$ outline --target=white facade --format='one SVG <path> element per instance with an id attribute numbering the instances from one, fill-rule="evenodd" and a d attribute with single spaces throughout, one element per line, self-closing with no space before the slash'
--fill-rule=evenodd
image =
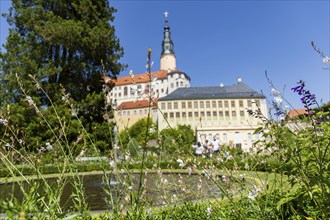
<path id="1" fill-rule="evenodd" d="M 178 71 L 174 71 L 167 73 L 167 71 L 159 71 L 151 73 L 152 77 L 152 82 L 148 81 L 149 76 L 146 74 L 139 74 L 134 76 L 135 81 L 133 82 L 130 77 L 124 77 L 117 79 L 115 86 L 112 90 L 108 95 L 108 101 L 112 103 L 116 103 L 117 106 L 124 102 L 142 100 L 147 100 L 150 94 L 155 98 L 160 98 L 165 96 L 172 92 L 178 88 L 186 87 L 190 87 L 190 78 L 185 73 Z M 126 78 L 127 78 L 126 84 L 125 82 Z"/>
<path id="2" fill-rule="evenodd" d="M 196 140 L 204 144 L 207 139 L 210 143 L 214 137 L 218 138 L 221 144 L 241 147 L 243 151 L 250 152 L 254 150 L 253 143 L 260 138 L 258 134 L 254 135 L 253 136 L 254 130 L 262 125 L 262 121 L 248 114 L 247 109 L 256 110 L 259 108 L 264 116 L 267 117 L 266 99 L 262 96 L 254 98 L 246 96 L 226 98 L 221 97 L 221 96 L 210 99 L 192 99 L 188 94 L 184 94 L 189 97 L 176 98 L 171 100 L 161 99 L 158 102 L 158 107 L 161 111 L 158 112 L 158 130 L 160 131 L 165 128 L 174 127 L 180 124 L 190 125 L 195 132 Z"/>

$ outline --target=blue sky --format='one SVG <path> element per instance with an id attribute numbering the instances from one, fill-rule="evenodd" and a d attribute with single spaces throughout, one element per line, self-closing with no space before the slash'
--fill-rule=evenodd
<path id="1" fill-rule="evenodd" d="M 128 75 L 130 68 L 135 74 L 145 72 L 146 56 L 148 47 L 152 48 L 153 71 L 158 71 L 164 22 L 164 12 L 169 11 L 169 22 L 177 60 L 177 67 L 188 74 L 191 78 L 191 86 L 216 86 L 222 83 L 229 85 L 236 83 L 236 79 L 239 75 L 244 82 L 257 91 L 262 91 L 268 98 L 271 90 L 265 77 L 265 70 L 274 84 L 294 107 L 301 108 L 298 96 L 289 90 L 300 80 L 305 81 L 308 89 L 316 95 L 318 102 L 322 99 L 324 103 L 330 101 L 330 70 L 323 70 L 328 67 L 322 62 L 322 58 L 311 48 L 311 40 L 328 56 L 330 56 L 330 23 L 330 1 L 126 1 L 121 1 L 111 1 L 110 4 L 118 10 L 116 14 L 114 23 L 117 35 L 125 52 L 122 62 L 129 66 L 120 76 Z M 0 28 L 1 34 L 0 43 L 4 44 L 6 40 L 8 25 L 2 17 Z M 0 13 L 6 12 L 12 1 L 6 0 L 0 0 Z"/>

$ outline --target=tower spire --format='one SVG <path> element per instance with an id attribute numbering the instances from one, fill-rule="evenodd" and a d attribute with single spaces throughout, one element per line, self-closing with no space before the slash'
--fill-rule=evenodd
<path id="1" fill-rule="evenodd" d="M 163 70 L 167 70 L 172 69 L 173 71 L 176 67 L 176 61 L 174 49 L 174 44 L 171 38 L 170 34 L 170 29 L 168 21 L 168 17 L 169 13 L 166 11 L 164 12 L 165 20 L 164 33 L 164 37 L 162 43 L 161 62 L 161 69 Z"/>

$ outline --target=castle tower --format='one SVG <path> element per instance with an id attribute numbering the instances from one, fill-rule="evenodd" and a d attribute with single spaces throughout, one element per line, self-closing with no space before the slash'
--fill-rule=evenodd
<path id="1" fill-rule="evenodd" d="M 160 70 L 168 70 L 172 71 L 176 69 L 176 59 L 174 51 L 174 45 L 172 40 L 170 36 L 170 28 L 168 22 L 168 12 L 166 12 L 164 13 L 165 17 L 164 36 L 164 38 L 162 42 L 162 51 L 160 61 Z"/>

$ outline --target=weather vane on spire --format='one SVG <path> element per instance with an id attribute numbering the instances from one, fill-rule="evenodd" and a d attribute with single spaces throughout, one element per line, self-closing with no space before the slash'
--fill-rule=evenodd
<path id="1" fill-rule="evenodd" d="M 170 14 L 166 11 L 164 12 L 165 18 L 165 22 L 167 25 L 168 21 L 168 14 Z"/>

